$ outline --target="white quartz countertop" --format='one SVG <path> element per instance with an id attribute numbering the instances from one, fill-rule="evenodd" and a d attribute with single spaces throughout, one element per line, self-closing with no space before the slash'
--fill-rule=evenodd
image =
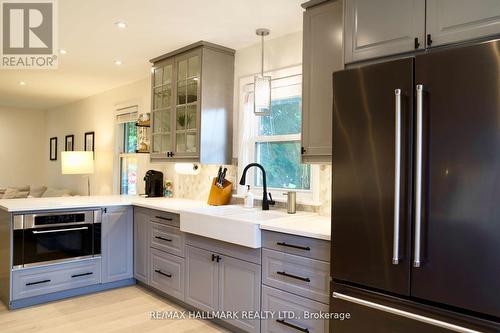
<path id="1" fill-rule="evenodd" d="M 322 216 L 315 214 L 314 215 L 298 216 L 290 215 L 287 218 L 274 221 L 262 221 L 260 224 L 260 229 L 302 236 L 319 239 L 327 240 L 331 240 L 331 218 L 327 216 Z"/>
<path id="2" fill-rule="evenodd" d="M 68 197 L 46 198 L 36 198 L 16 199 L 0 200 L 0 209 L 13 213 L 33 211 L 52 210 L 82 208 L 106 207 L 119 206 L 128 206 L 133 205 L 148 208 L 167 211 L 174 213 L 179 213 L 183 209 L 209 206 L 205 202 L 195 200 L 171 198 L 148 198 L 137 196 L 113 195 L 105 196 L 78 196 Z"/>
<path id="3" fill-rule="evenodd" d="M 14 199 L 0 200 L 0 209 L 12 213 L 17 213 L 39 211 L 67 209 L 79 209 L 101 207 L 124 206 L 128 206 L 132 205 L 152 209 L 180 214 L 183 212 L 189 212 L 195 210 L 199 212 L 204 210 L 205 207 L 211 207 L 204 201 L 173 198 L 146 198 L 138 196 L 112 195 L 104 196 L 78 196 L 70 197 Z M 261 230 L 267 230 L 314 238 L 319 239 L 330 240 L 330 217 L 319 216 L 318 214 L 301 212 L 294 214 L 287 214 L 280 210 L 271 210 L 267 211 L 260 211 L 255 215 L 256 223 Z M 275 215 L 283 213 L 281 218 L 266 218 L 267 215 Z"/>

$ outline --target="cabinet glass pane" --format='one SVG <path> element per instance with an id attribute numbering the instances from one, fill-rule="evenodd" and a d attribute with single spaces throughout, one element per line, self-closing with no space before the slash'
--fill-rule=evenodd
<path id="1" fill-rule="evenodd" d="M 186 81 L 182 81 L 178 83 L 177 88 L 177 105 L 179 105 L 186 104 L 186 93 L 187 95 L 186 88 Z"/>
<path id="2" fill-rule="evenodd" d="M 163 86 L 162 95 L 162 106 L 165 107 L 169 107 L 171 103 L 172 91 L 171 84 L 167 84 Z"/>
<path id="3" fill-rule="evenodd" d="M 196 152 L 196 148 L 197 144 L 196 139 L 196 132 L 187 132 L 186 135 L 186 152 Z"/>
<path id="4" fill-rule="evenodd" d="M 197 101 L 197 79 L 189 79 L 187 82 L 187 103 L 192 103 Z"/>
<path id="5" fill-rule="evenodd" d="M 171 119 L 170 114 L 170 110 L 165 110 L 161 111 L 161 132 L 170 132 L 170 123 Z"/>
<path id="6" fill-rule="evenodd" d="M 185 80 L 187 77 L 187 60 L 183 60 L 178 63 L 178 72 L 177 79 L 178 81 Z"/>
<path id="7" fill-rule="evenodd" d="M 161 143 L 160 141 L 161 135 L 153 135 L 152 140 L 153 140 L 152 151 L 154 153 L 159 153 L 161 149 Z"/>
<path id="8" fill-rule="evenodd" d="M 154 113 L 153 111 L 153 133 L 155 134 L 159 132 L 161 132 L 161 114 L 159 111 L 155 111 Z"/>
<path id="9" fill-rule="evenodd" d="M 176 151 L 179 152 L 186 152 L 186 136 L 185 132 L 181 132 L 176 134 Z"/>
<path id="10" fill-rule="evenodd" d="M 165 134 L 161 136 L 161 139 L 162 153 L 171 151 L 171 138 L 170 134 Z"/>
<path id="11" fill-rule="evenodd" d="M 200 68 L 199 63 L 199 57 L 197 56 L 193 56 L 188 59 L 188 77 L 193 77 L 198 76 L 200 71 L 199 68 Z"/>
<path id="12" fill-rule="evenodd" d="M 197 114 L 197 105 L 190 105 L 187 107 L 186 114 L 186 129 L 196 129 L 196 125 L 197 119 L 196 120 Z"/>
<path id="13" fill-rule="evenodd" d="M 155 68 L 154 71 L 154 86 L 157 86 L 161 84 L 162 80 L 162 76 L 163 68 L 159 67 L 161 68 Z"/>
<path id="14" fill-rule="evenodd" d="M 162 88 L 160 87 L 156 88 L 154 88 L 153 105 L 153 109 L 157 109 L 161 107 L 162 99 L 161 101 L 162 92 Z"/>
<path id="15" fill-rule="evenodd" d="M 172 65 L 168 65 L 164 67 L 163 72 L 163 81 L 162 79 L 163 84 L 166 84 L 171 82 L 172 76 Z"/>
<path id="16" fill-rule="evenodd" d="M 187 120 L 186 117 L 186 108 L 184 107 L 177 107 L 176 112 L 176 130 L 184 130 L 186 127 Z"/>

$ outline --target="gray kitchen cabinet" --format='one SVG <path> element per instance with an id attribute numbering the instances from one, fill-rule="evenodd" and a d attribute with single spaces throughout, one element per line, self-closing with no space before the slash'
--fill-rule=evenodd
<path id="1" fill-rule="evenodd" d="M 217 264 L 212 258 L 213 253 L 205 250 L 189 246 L 186 246 L 186 287 L 185 302 L 203 311 L 215 311 L 219 308 L 218 297 L 218 268 Z"/>
<path id="2" fill-rule="evenodd" d="M 150 215 L 143 210 L 139 209 L 134 209 L 134 249 L 134 277 L 138 280 L 147 284 L 149 283 L 149 264 L 150 242 Z"/>
<path id="3" fill-rule="evenodd" d="M 333 100 L 332 73 L 343 69 L 344 62 L 343 47 L 343 4 L 341 0 L 329 1 L 311 7 L 307 7 L 303 17 L 303 84 L 302 107 L 302 131 L 301 135 L 302 145 L 302 162 L 307 163 L 318 163 L 331 162 L 332 150 L 332 110 Z"/>
<path id="4" fill-rule="evenodd" d="M 184 266 L 185 262 L 184 259 L 155 249 L 151 249 L 150 260 L 151 274 L 150 281 L 150 285 L 155 288 L 180 300 L 184 301 L 184 285 L 185 281 L 184 274 L 185 271 Z"/>
<path id="5" fill-rule="evenodd" d="M 259 311 L 260 307 L 261 279 L 261 266 L 252 263 L 230 257 L 224 256 L 219 264 L 219 310 L 224 311 Z M 230 323 L 248 332 L 260 332 L 260 320 L 240 318 Z"/>
<path id="6" fill-rule="evenodd" d="M 127 279 L 133 277 L 133 215 L 131 207 L 112 207 L 110 208 L 105 208 L 103 212 L 102 227 L 102 250 L 102 282 L 105 283 Z"/>
<path id="7" fill-rule="evenodd" d="M 425 48 L 425 26 L 426 4 L 424 0 L 345 0 L 345 62 L 349 63 L 396 54 L 403 53 Z"/>
<path id="8" fill-rule="evenodd" d="M 153 64 L 152 83 L 152 145 L 151 160 L 158 161 L 199 162 L 209 164 L 230 164 L 232 157 L 232 123 L 233 101 L 234 63 L 234 50 L 211 43 L 201 41 L 150 60 Z"/>
<path id="9" fill-rule="evenodd" d="M 261 266 L 257 264 L 212 251 L 186 245 L 186 277 L 185 302 L 203 311 L 260 311 L 261 283 Z M 260 332 L 260 321 L 240 317 L 239 319 L 227 319 L 228 323 L 247 332 Z"/>
<path id="10" fill-rule="evenodd" d="M 430 47 L 459 42 L 468 40 L 500 34 L 500 1 L 496 0 L 427 0 L 426 19 L 426 23 L 429 45 L 426 46 Z"/>

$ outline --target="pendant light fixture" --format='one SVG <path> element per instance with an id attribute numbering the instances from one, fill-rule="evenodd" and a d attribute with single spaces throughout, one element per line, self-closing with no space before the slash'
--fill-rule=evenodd
<path id="1" fill-rule="evenodd" d="M 271 76 L 264 76 L 264 37 L 270 35 L 270 30 L 262 28 L 256 30 L 256 34 L 261 37 L 261 74 L 254 77 L 254 114 L 258 116 L 265 116 L 270 115 L 271 111 Z"/>

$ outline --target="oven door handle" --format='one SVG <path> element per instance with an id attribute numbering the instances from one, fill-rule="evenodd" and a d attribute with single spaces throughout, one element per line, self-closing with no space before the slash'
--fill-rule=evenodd
<path id="1" fill-rule="evenodd" d="M 49 230 L 41 231 L 33 230 L 32 233 L 35 234 L 39 234 L 54 233 L 70 231 L 86 230 L 90 228 L 88 227 L 81 227 L 77 228 L 69 228 L 61 229 Z"/>

